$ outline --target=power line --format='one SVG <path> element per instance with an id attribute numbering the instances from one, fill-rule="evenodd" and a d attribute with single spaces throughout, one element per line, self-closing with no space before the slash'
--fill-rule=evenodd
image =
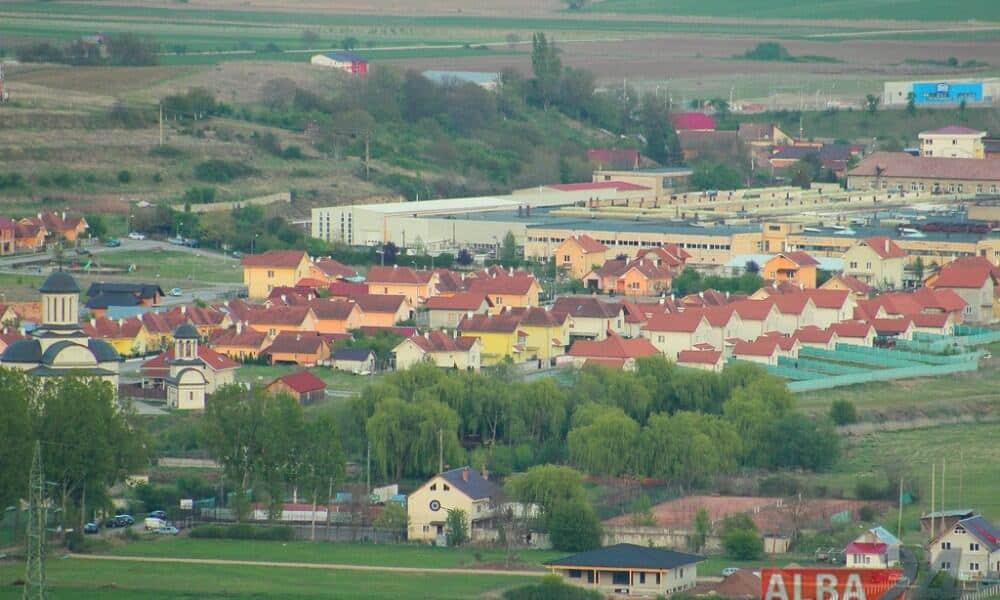
<path id="1" fill-rule="evenodd" d="M 46 599 L 44 555 L 47 518 L 47 511 L 45 499 L 45 484 L 42 465 L 41 443 L 36 441 L 30 476 L 29 509 L 27 532 L 27 554 L 25 583 L 22 596 L 23 600 L 42 600 Z"/>

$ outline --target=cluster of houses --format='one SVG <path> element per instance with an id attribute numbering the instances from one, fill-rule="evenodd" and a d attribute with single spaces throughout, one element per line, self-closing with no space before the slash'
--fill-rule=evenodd
<path id="1" fill-rule="evenodd" d="M 64 240 L 73 243 L 89 228 L 86 220 L 81 216 L 58 212 L 47 211 L 16 220 L 0 216 L 0 256 L 9 255 L 21 252 L 34 252 L 42 249 L 48 241 Z"/>

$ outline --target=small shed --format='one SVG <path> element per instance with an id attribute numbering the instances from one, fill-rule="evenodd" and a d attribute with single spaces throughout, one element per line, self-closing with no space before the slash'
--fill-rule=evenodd
<path id="1" fill-rule="evenodd" d="M 324 399 L 326 386 L 325 382 L 310 371 L 303 370 L 298 372 L 283 376 L 268 384 L 265 389 L 270 393 L 279 393 L 284 392 L 293 396 L 304 406 Z"/>
<path id="2" fill-rule="evenodd" d="M 350 372 L 356 374 L 372 374 L 375 370 L 376 355 L 373 350 L 366 348 L 350 347 L 352 348 L 342 348 L 335 351 L 331 357 L 332 367 L 338 370 Z"/>

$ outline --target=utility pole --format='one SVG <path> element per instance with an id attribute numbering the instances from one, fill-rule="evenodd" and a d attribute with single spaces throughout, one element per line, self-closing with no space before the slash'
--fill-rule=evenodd
<path id="1" fill-rule="evenodd" d="M 899 483 L 898 506 L 897 529 L 897 538 L 901 538 L 901 531 L 903 490 L 903 479 L 901 476 Z"/>
<path id="2" fill-rule="evenodd" d="M 370 131 L 366 130 L 365 135 L 365 178 L 367 181 L 370 177 Z"/>
<path id="3" fill-rule="evenodd" d="M 45 571 L 44 562 L 47 515 L 45 496 L 45 483 L 43 474 L 41 450 L 40 442 L 36 441 L 30 476 L 30 482 L 27 532 L 26 533 L 27 549 L 26 573 L 22 596 L 23 600 L 44 600 L 47 596 L 45 586 Z"/>
<path id="4" fill-rule="evenodd" d="M 159 145 L 162 146 L 164 142 L 164 131 L 163 110 L 162 101 L 159 105 Z"/>
<path id="5" fill-rule="evenodd" d="M 933 539 L 936 533 L 935 524 L 934 506 L 935 504 L 935 481 L 936 463 L 932 462 L 931 493 L 931 521 L 930 528 L 931 538 Z"/>
<path id="6" fill-rule="evenodd" d="M 961 506 L 964 501 L 963 487 L 964 473 L 964 447 L 960 449 L 959 479 L 958 505 Z"/>
<path id="7" fill-rule="evenodd" d="M 942 459 L 942 470 L 940 490 L 941 497 L 940 500 L 940 510 L 945 512 L 945 498 L 946 476 L 946 459 Z"/>
<path id="8" fill-rule="evenodd" d="M 443 473 L 443 430 L 439 428 L 439 473 Z"/>
<path id="9" fill-rule="evenodd" d="M 367 494 L 370 495 L 371 493 L 371 473 L 370 469 L 371 447 L 370 439 L 367 443 L 366 464 L 366 486 Z"/>

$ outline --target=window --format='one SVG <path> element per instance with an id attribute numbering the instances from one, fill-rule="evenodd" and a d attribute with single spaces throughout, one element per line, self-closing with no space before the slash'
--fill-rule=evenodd
<path id="1" fill-rule="evenodd" d="M 941 542 L 941 549 L 946 550 L 951 549 L 951 542 Z"/>
<path id="2" fill-rule="evenodd" d="M 850 264 L 850 268 L 852 269 L 856 269 L 858 265 L 859 264 L 855 261 L 851 261 Z"/>
<path id="3" fill-rule="evenodd" d="M 679 577 L 682 578 L 683 578 L 684 574 L 684 570 L 685 569 L 681 568 L 679 570 Z"/>
<path id="4" fill-rule="evenodd" d="M 563 262 L 565 263 L 569 263 L 570 261 L 571 260 L 569 255 L 564 255 L 563 258 Z"/>
<path id="5" fill-rule="evenodd" d="M 871 270 L 872 266 L 872 264 L 870 261 L 866 263 L 866 268 L 867 270 Z"/>
<path id="6" fill-rule="evenodd" d="M 568 577 L 570 578 L 577 579 L 581 578 L 582 574 L 582 570 L 572 569 L 568 571 Z"/>
<path id="7" fill-rule="evenodd" d="M 626 571 L 614 571 L 612 574 L 612 581 L 613 585 L 627 585 L 630 583 L 629 578 L 629 573 Z"/>
<path id="8" fill-rule="evenodd" d="M 942 561 L 941 564 L 941 569 L 950 569 L 951 567 L 951 563 L 947 561 Z"/>
<path id="9" fill-rule="evenodd" d="M 443 484 L 443 491 L 450 491 L 451 488 L 450 487 L 448 484 Z"/>
<path id="10" fill-rule="evenodd" d="M 660 585 L 661 583 L 661 575 L 660 573 L 656 573 L 655 576 L 655 581 L 656 585 Z"/>
<path id="11" fill-rule="evenodd" d="M 639 575 L 639 584 L 645 584 L 646 574 L 645 572 L 640 572 Z"/>
<path id="12" fill-rule="evenodd" d="M 980 544 L 978 543 L 970 543 L 969 547 L 970 551 L 979 551 L 980 549 Z"/>
<path id="13" fill-rule="evenodd" d="M 275 274 L 276 273 L 272 270 L 268 270 L 270 271 L 267 271 L 267 277 L 270 278 L 274 278 Z"/>
<path id="14" fill-rule="evenodd" d="M 978 562 L 970 562 L 969 565 L 969 570 L 972 571 L 978 571 L 980 570 L 980 566 Z"/>
<path id="15" fill-rule="evenodd" d="M 432 484 L 429 489 L 432 491 L 436 491 L 437 489 L 437 484 L 435 483 L 436 484 Z"/>

